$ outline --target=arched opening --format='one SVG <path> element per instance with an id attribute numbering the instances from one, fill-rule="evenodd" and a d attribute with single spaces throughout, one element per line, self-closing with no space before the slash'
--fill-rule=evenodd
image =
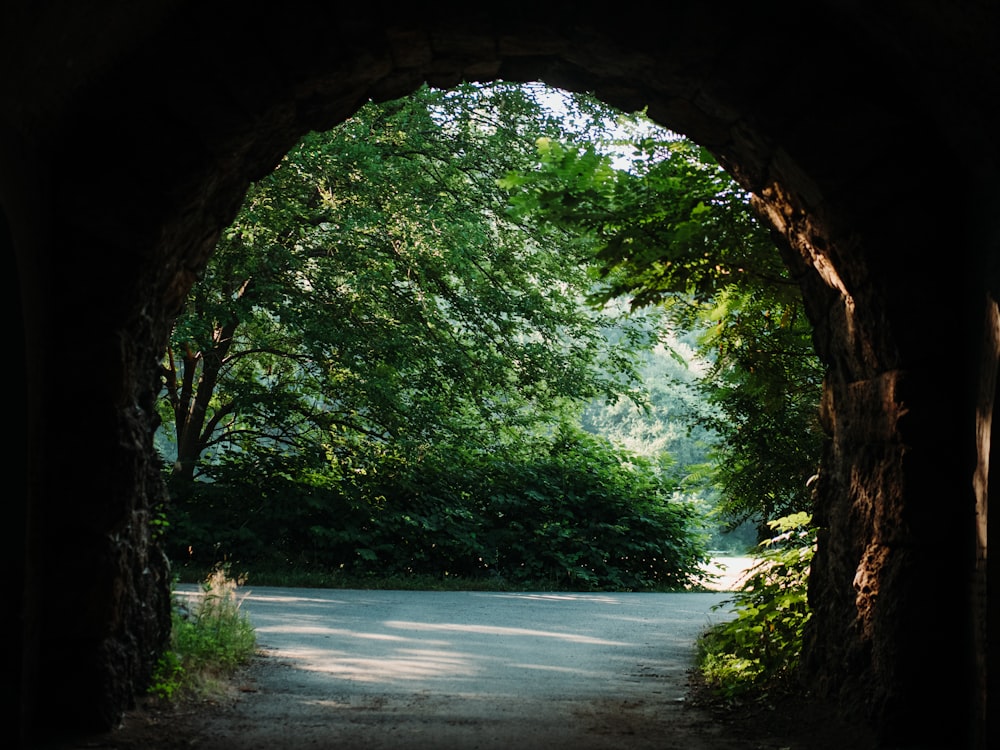
<path id="1" fill-rule="evenodd" d="M 821 39 L 799 25 L 794 5 L 768 15 L 738 7 L 722 19 L 697 6 L 679 10 L 672 24 L 685 32 L 667 44 L 655 23 L 617 30 L 599 19 L 568 17 L 561 7 L 495 18 L 487 11 L 412 10 L 387 22 L 360 8 L 350 16 L 328 9 L 304 25 L 285 7 L 252 18 L 220 9 L 193 20 L 182 11 L 132 19 L 107 36 L 97 15 L 73 27 L 38 23 L 12 45 L 8 60 L 35 59 L 66 31 L 77 65 L 31 71 L 32 92 L 18 86 L 9 119 L 27 141 L 25 157 L 46 187 L 52 220 L 38 248 L 14 247 L 19 261 L 38 251 L 54 301 L 32 289 L 24 293 L 26 325 L 41 334 L 27 345 L 39 373 L 27 412 L 35 428 L 29 456 L 28 507 L 41 518 L 47 548 L 29 551 L 29 565 L 40 571 L 26 600 L 33 629 L 26 725 L 37 729 L 39 707 L 51 697 L 74 727 L 113 721 L 143 678 L 143 657 L 162 635 L 154 624 L 163 585 L 142 530 L 158 490 L 149 441 L 153 370 L 169 319 L 250 181 L 268 169 L 305 130 L 330 127 L 365 99 L 399 97 L 423 80 L 446 86 L 463 79 L 541 79 L 555 86 L 591 90 L 622 110 L 647 106 L 653 118 L 713 150 L 770 215 L 817 319 L 817 347 L 829 366 L 826 413 L 831 436 L 819 490 L 827 529 L 813 584 L 821 609 L 809 662 L 818 686 L 876 721 L 890 739 L 920 744 L 929 738 L 983 740 L 986 696 L 977 690 L 970 587 L 974 557 L 974 420 L 985 303 L 997 285 L 984 258 L 997 247 L 988 219 L 996 167 L 984 101 L 989 87 L 971 83 L 994 71 L 991 19 L 957 13 L 942 24 L 921 4 L 907 27 L 895 24 L 895 9 L 823 8 Z M 927 343 L 946 341 L 958 331 L 975 331 L 945 381 Z M 67 453 L 58 432 L 70 412 L 88 426 L 88 450 Z M 45 600 L 37 587 L 56 586 L 69 565 L 85 580 L 61 601 Z M 947 592 L 952 618 L 927 618 L 922 592 Z M 951 283 L 918 259 L 948 250 Z M 63 362 L 92 364 L 101 384 L 68 375 Z M 746 63 L 773 57 L 789 62 L 772 79 Z M 936 680 L 963 686 L 940 708 Z M 947 157 L 930 163 L 917 158 L 930 139 Z M 926 184 L 956 186 L 931 197 Z M 98 51 L 82 39 L 106 39 Z"/>
<path id="2" fill-rule="evenodd" d="M 173 491 L 165 544 L 179 574 L 202 575 L 223 559 L 258 587 L 283 569 L 300 580 L 350 580 L 350 576 L 452 576 L 474 584 L 529 585 L 539 566 L 538 586 L 641 588 L 672 583 L 663 563 L 679 566 L 672 585 L 680 587 L 695 551 L 694 526 L 645 528 L 642 523 L 667 524 L 665 499 L 671 497 L 699 517 L 711 494 L 707 479 L 695 488 L 684 477 L 703 472 L 712 439 L 703 424 L 712 410 L 675 383 L 696 380 L 661 345 L 674 333 L 655 305 L 625 316 L 631 298 L 598 282 L 592 241 L 576 216 L 595 222 L 610 195 L 631 207 L 632 237 L 663 258 L 675 223 L 715 238 L 673 243 L 676 268 L 712 266 L 697 286 L 729 288 L 721 341 L 732 341 L 730 362 L 755 357 L 749 339 L 775 354 L 742 366 L 770 373 L 767 438 L 754 440 L 730 428 L 731 441 L 754 456 L 731 464 L 774 464 L 774 470 L 734 472 L 728 486 L 765 485 L 739 494 L 739 511 L 716 522 L 753 520 L 759 527 L 783 514 L 810 509 L 807 484 L 819 461 L 819 377 L 795 285 L 783 275 L 778 254 L 736 188 L 699 148 L 642 120 L 629 123 L 646 148 L 611 142 L 618 115 L 587 100 L 550 109 L 556 91 L 507 84 L 467 86 L 446 91 L 424 88 L 404 99 L 366 106 L 339 128 L 303 138 L 270 175 L 253 186 L 235 224 L 230 225 L 176 323 L 164 365 L 161 442 Z M 542 177 L 542 163 L 549 164 L 547 193 L 574 192 L 588 207 L 572 209 L 571 230 L 543 222 L 541 206 L 509 215 L 515 182 Z M 726 283 L 746 265 L 760 282 L 762 307 L 739 315 L 739 284 Z M 617 148 L 631 172 L 611 170 L 612 160 L 587 150 Z M 680 269 L 670 281 L 671 297 L 696 283 Z M 642 359 L 674 377 L 651 384 Z M 676 556 L 640 553 L 672 538 Z M 614 306 L 590 307 L 595 294 L 612 294 Z M 689 175 L 680 193 L 651 200 Z M 515 191 L 525 200 L 543 189 L 544 183 Z M 699 297 L 698 327 L 713 307 Z M 746 399 L 730 404 L 748 422 Z M 760 336 L 768 316 L 783 322 Z M 675 318 L 696 308 L 687 296 Z M 789 445 L 763 455 L 766 443 Z M 739 555 L 755 542 L 752 528 Z M 641 487 L 657 502 L 644 506 Z M 611 208 L 604 221 L 621 224 Z M 615 456 L 630 479 L 613 469 Z M 627 505 L 646 507 L 639 518 Z"/>

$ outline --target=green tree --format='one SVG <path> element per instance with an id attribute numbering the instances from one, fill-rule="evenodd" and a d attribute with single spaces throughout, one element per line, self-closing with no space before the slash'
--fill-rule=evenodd
<path id="1" fill-rule="evenodd" d="M 538 141 L 538 168 L 510 175 L 504 183 L 515 193 L 512 201 L 516 215 L 544 215 L 553 223 L 592 239 L 600 247 L 601 283 L 590 296 L 597 302 L 626 296 L 634 309 L 661 307 L 676 329 L 698 333 L 700 352 L 710 366 L 698 380 L 701 397 L 692 419 L 714 433 L 714 480 L 720 492 L 722 511 L 733 526 L 751 519 L 766 536 L 770 520 L 811 507 L 807 480 L 815 471 L 822 439 L 817 412 L 822 372 L 812 346 L 811 327 L 805 315 L 797 285 L 790 279 L 770 236 L 752 210 L 748 195 L 731 180 L 706 150 L 672 134 L 655 131 L 634 143 L 626 168 L 616 168 L 612 156 L 598 145 L 569 145 L 546 139 Z"/>
<path id="2" fill-rule="evenodd" d="M 591 238 L 508 211 L 503 175 L 531 167 L 538 137 L 589 140 L 609 114 L 584 97 L 573 110 L 582 123 L 573 133 L 538 101 L 542 88 L 498 84 L 443 92 L 424 88 L 408 99 L 368 106 L 332 132 L 306 136 L 269 177 L 254 185 L 177 322 L 165 365 L 165 424 L 174 426 L 178 453 L 171 472 L 175 497 L 170 538 L 175 559 L 193 549 L 204 566 L 222 558 L 258 566 L 303 566 L 358 575 L 453 575 L 578 588 L 691 586 L 705 557 L 694 504 L 684 501 L 668 457 L 636 456 L 574 427 L 585 404 L 600 399 L 642 401 L 638 354 L 662 336 L 656 314 L 622 315 L 618 307 L 588 301 L 597 278 Z"/>
<path id="3" fill-rule="evenodd" d="M 252 187 L 237 220 L 229 227 L 176 324 L 165 363 L 165 423 L 173 425 L 176 449 L 174 481 L 189 484 L 198 472 L 212 472 L 223 452 L 246 463 L 253 456 L 323 455 L 346 467 L 373 444 L 406 441 L 416 444 L 444 437 L 485 443 L 545 421 L 581 400 L 636 391 L 633 353 L 656 333 L 629 325 L 613 344 L 604 335 L 612 317 L 582 302 L 593 281 L 585 245 L 569 241 L 563 231 L 502 212 L 506 196 L 497 178 L 530 162 L 537 137 L 568 137 L 559 120 L 539 104 L 531 88 L 500 84 L 489 87 L 466 86 L 450 93 L 424 88 L 408 99 L 365 107 L 337 129 L 305 137 L 272 174 Z"/>

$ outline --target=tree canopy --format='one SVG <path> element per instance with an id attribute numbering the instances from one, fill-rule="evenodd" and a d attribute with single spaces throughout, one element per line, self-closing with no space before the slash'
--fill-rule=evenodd
<path id="1" fill-rule="evenodd" d="M 477 442 L 501 440 L 504 432 L 541 422 L 585 399 L 638 392 L 634 351 L 655 341 L 658 332 L 639 321 L 634 325 L 583 303 L 592 282 L 592 266 L 582 245 L 566 241 L 564 233 L 506 214 L 498 176 L 528 166 L 537 133 L 564 133 L 524 87 L 467 87 L 450 93 L 424 88 L 411 97 L 385 105 L 368 105 L 336 130 L 306 136 L 273 173 L 252 188 L 238 219 L 227 231 L 175 328 L 165 369 L 171 421 L 176 427 L 177 474 L 190 480 L 214 445 L 244 451 L 301 450 L 304 443 L 324 442 L 331 451 L 354 453 L 357 443 L 455 438 Z M 605 333 L 615 329 L 615 343 Z"/>
<path id="2" fill-rule="evenodd" d="M 252 187 L 237 220 L 229 227 L 176 325 L 165 365 L 165 424 L 173 425 L 177 459 L 172 463 L 174 549 L 274 557 L 340 569 L 377 565 L 382 572 L 449 571 L 475 576 L 503 570 L 508 579 L 546 579 L 575 585 L 681 585 L 695 576 L 702 551 L 694 505 L 678 501 L 669 462 L 638 458 L 574 427 L 584 407 L 595 400 L 644 400 L 637 358 L 663 335 L 654 315 L 622 316 L 616 307 L 587 301 L 598 275 L 589 241 L 559 226 L 508 211 L 503 176 L 532 168 L 538 137 L 586 142 L 608 114 L 588 98 L 579 99 L 580 130 L 574 131 L 536 99 L 545 90 L 497 83 L 442 92 L 425 87 L 406 99 L 364 107 L 340 127 L 305 137 L 272 174 Z M 515 551 L 533 538 L 533 558 Z"/>
<path id="3" fill-rule="evenodd" d="M 732 525 L 752 520 L 765 538 L 770 520 L 811 508 L 809 479 L 816 471 L 822 437 L 818 409 L 822 371 L 812 344 L 812 330 L 803 308 L 799 288 L 789 276 L 770 235 L 753 211 L 749 197 L 722 169 L 708 151 L 672 133 L 654 131 L 634 144 L 628 169 L 614 169 L 612 157 L 591 144 L 564 144 L 541 138 L 538 144 L 539 169 L 509 175 L 506 181 L 517 215 L 534 215 L 595 242 L 601 281 L 590 296 L 597 301 L 627 297 L 633 310 L 652 307 L 664 310 L 674 329 L 698 333 L 699 351 L 711 366 L 698 380 L 699 397 L 693 419 L 716 435 L 712 473 L 721 498 L 720 508 Z"/>
<path id="4" fill-rule="evenodd" d="M 171 553 L 214 564 L 220 556 L 336 570 L 484 577 L 576 587 L 691 586 L 705 557 L 704 498 L 718 496 L 720 513 L 730 526 L 751 520 L 764 532 L 773 518 L 809 508 L 807 485 L 817 458 L 819 372 L 797 291 L 748 200 L 706 151 L 636 115 L 617 113 L 588 96 L 563 95 L 555 109 L 545 87 L 499 83 L 444 91 L 424 87 L 405 99 L 367 105 L 337 128 L 304 137 L 270 175 L 253 185 L 176 323 L 164 363 L 163 423 L 170 429 Z"/>

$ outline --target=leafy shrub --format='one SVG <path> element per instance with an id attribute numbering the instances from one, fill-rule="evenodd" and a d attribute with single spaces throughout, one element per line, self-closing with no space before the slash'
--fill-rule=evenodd
<path id="1" fill-rule="evenodd" d="M 569 589 L 605 589 L 620 590 L 681 589 L 695 582 L 707 557 L 700 529 L 699 509 L 679 496 L 678 484 L 667 468 L 646 458 L 615 449 L 607 440 L 564 425 L 531 460 L 504 465 L 492 476 L 484 514 L 490 519 L 496 572 L 514 581 L 551 580 Z"/>
<path id="2" fill-rule="evenodd" d="M 796 513 L 768 523 L 776 535 L 758 545 L 758 560 L 746 574 L 734 597 L 717 605 L 716 610 L 735 602 L 735 618 L 709 628 L 699 639 L 699 667 L 707 683 L 728 697 L 791 676 L 797 668 L 802 647 L 803 632 L 811 614 L 807 601 L 807 578 L 816 542 L 815 529 L 811 527 L 811 516 L 806 513 Z"/>
<path id="3" fill-rule="evenodd" d="M 172 629 L 169 649 L 161 655 L 155 668 L 149 689 L 149 694 L 169 700 L 186 695 L 201 695 L 215 690 L 220 682 L 252 657 L 256 649 L 256 635 L 246 615 L 241 612 L 237 589 L 240 582 L 231 576 L 227 565 L 221 564 L 216 566 L 203 582 L 200 596 L 190 597 L 190 606 L 175 595 L 172 616 Z"/>
<path id="4" fill-rule="evenodd" d="M 197 494 L 184 498 L 168 537 L 171 558 L 182 567 L 203 565 L 220 555 L 254 571 L 255 577 L 306 570 L 358 580 L 412 577 L 485 581 L 512 588 L 538 587 L 569 590 L 645 590 L 685 589 L 696 583 L 708 558 L 699 506 L 683 497 L 669 465 L 617 449 L 611 442 L 570 425 L 562 425 L 549 434 L 523 436 L 517 443 L 490 450 L 448 443 L 408 446 L 399 441 L 390 449 L 352 456 L 351 471 L 323 482 L 303 479 L 309 472 L 236 471 L 199 486 Z"/>

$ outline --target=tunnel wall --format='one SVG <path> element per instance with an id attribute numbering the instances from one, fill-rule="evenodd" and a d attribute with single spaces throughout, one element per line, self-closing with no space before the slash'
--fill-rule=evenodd
<path id="1" fill-rule="evenodd" d="M 976 533 L 989 501 L 984 411 L 996 357 L 986 312 L 996 296 L 997 129 L 989 108 L 999 82 L 995 11 L 987 4 L 815 2 L 807 19 L 798 4 L 622 4 L 620 25 L 567 4 L 504 8 L 411 4 L 387 16 L 360 5 L 347 10 L 282 3 L 251 13 L 236 3 L 151 2 L 82 10 L 77 4 L 17 5 L 2 27 L 0 191 L 17 267 L 25 333 L 25 457 L 10 470 L 25 477 L 24 597 L 21 610 L 23 671 L 17 682 L 25 734 L 48 728 L 42 716 L 56 710 L 72 731 L 111 726 L 139 693 L 165 637 L 168 575 L 147 523 L 165 497 L 152 444 L 158 361 L 171 319 L 251 181 L 266 173 L 304 132 L 336 125 L 364 101 L 402 96 L 424 81 L 444 87 L 466 80 L 542 80 L 561 87 L 590 90 L 621 109 L 647 108 L 652 117 L 708 147 L 757 200 L 802 288 L 827 373 L 823 417 L 829 436 L 818 483 L 816 517 L 823 527 L 809 592 L 816 611 L 805 660 L 810 687 L 881 729 L 887 743 L 983 745 L 984 715 L 985 537 Z"/>

